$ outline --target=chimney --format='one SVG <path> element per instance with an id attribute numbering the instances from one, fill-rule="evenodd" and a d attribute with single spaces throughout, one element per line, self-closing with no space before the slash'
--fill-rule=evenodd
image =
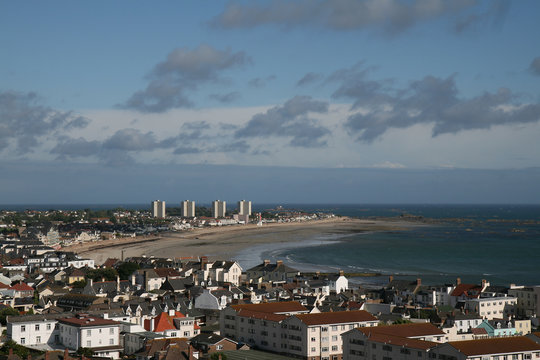
<path id="1" fill-rule="evenodd" d="M 13 348 L 9 348 L 9 356 L 12 357 L 13 355 Z"/>
<path id="2" fill-rule="evenodd" d="M 416 283 L 417 286 L 420 286 L 421 284 L 421 278 L 417 278 Z"/>
<path id="3" fill-rule="evenodd" d="M 460 285 L 461 283 L 461 278 L 458 277 L 456 280 L 456 285 Z"/>
<path id="4" fill-rule="evenodd" d="M 388 280 L 389 282 L 389 283 L 393 281 L 394 279 L 395 278 L 391 275 L 390 275 Z"/>
<path id="5" fill-rule="evenodd" d="M 69 360 L 70 359 L 69 355 L 68 348 L 65 348 L 64 351 L 64 358 L 65 360 Z"/>
<path id="6" fill-rule="evenodd" d="M 49 353 L 47 350 L 45 353 L 44 360 L 50 360 L 49 357 Z"/>
<path id="7" fill-rule="evenodd" d="M 120 292 L 120 278 L 117 274 L 116 279 L 116 291 L 119 292 Z"/>
<path id="8" fill-rule="evenodd" d="M 283 261 L 281 260 L 277 260 L 276 263 L 277 266 L 281 266 L 283 263 Z"/>
<path id="9" fill-rule="evenodd" d="M 269 265 L 270 264 L 270 260 L 266 259 L 265 259 L 263 263 L 265 265 Z"/>

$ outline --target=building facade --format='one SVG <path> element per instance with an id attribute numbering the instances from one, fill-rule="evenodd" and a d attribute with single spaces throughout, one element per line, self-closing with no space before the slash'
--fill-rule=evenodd
<path id="1" fill-rule="evenodd" d="M 251 216 L 251 201 L 244 200 L 240 200 L 238 203 L 238 214 L 240 215 L 244 215 Z"/>
<path id="2" fill-rule="evenodd" d="M 83 347 L 92 349 L 97 356 L 109 357 L 116 359 L 120 359 L 120 351 L 124 350 L 120 343 L 120 323 L 115 321 L 82 314 L 79 314 L 74 317 L 58 319 L 60 334 L 60 338 L 63 345 L 72 350 L 76 350 Z"/>
<path id="3" fill-rule="evenodd" d="M 216 200 L 212 202 L 212 217 L 217 218 L 225 217 L 226 213 L 226 201 Z"/>
<path id="4" fill-rule="evenodd" d="M 181 202 L 181 215 L 182 217 L 191 218 L 195 217 L 195 201 L 187 200 L 185 200 Z"/>
<path id="5" fill-rule="evenodd" d="M 165 201 L 157 200 L 153 201 L 152 202 L 152 216 L 155 218 L 165 218 L 166 214 L 166 206 Z"/>

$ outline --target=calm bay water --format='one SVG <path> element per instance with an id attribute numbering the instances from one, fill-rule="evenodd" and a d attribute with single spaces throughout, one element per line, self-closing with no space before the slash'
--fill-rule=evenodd
<path id="1" fill-rule="evenodd" d="M 307 239 L 306 246 L 300 241 L 297 246 L 263 252 L 262 258 L 283 259 L 292 266 L 305 270 L 333 270 L 342 269 L 348 272 L 374 272 L 386 274 L 382 277 L 357 279 L 361 282 L 386 283 L 388 274 L 413 279 L 420 277 L 424 283 L 437 283 L 454 282 L 457 277 L 467 282 L 478 282 L 485 278 L 493 284 L 506 285 L 513 283 L 531 285 L 540 284 L 540 206 L 511 206 L 507 205 L 457 206 L 453 205 L 373 206 L 337 206 L 327 208 L 336 214 L 363 217 L 382 216 L 391 217 L 406 214 L 437 220 L 404 231 L 363 233 L 344 236 L 337 235 L 332 239 L 321 237 L 319 246 L 318 239 Z M 317 206 L 313 206 L 305 210 L 314 210 Z"/>

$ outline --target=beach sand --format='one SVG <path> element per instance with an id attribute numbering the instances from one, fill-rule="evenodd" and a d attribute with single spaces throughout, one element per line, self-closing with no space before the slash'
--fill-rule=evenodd
<path id="1" fill-rule="evenodd" d="M 343 234 L 364 232 L 398 230 L 404 229 L 411 226 L 411 222 L 394 219 L 379 219 L 373 220 L 353 219 L 345 217 L 338 217 L 329 219 L 300 222 L 267 224 L 261 226 L 251 225 L 239 225 L 197 229 L 185 231 L 161 233 L 159 236 L 115 239 L 75 245 L 64 248 L 65 251 L 74 251 L 83 257 L 95 260 L 96 265 L 100 265 L 108 258 L 122 258 L 122 251 L 124 258 L 136 256 L 150 256 L 170 258 L 181 258 L 201 256 L 207 256 L 212 260 L 226 260 L 233 259 L 236 254 L 244 253 L 251 248 L 260 248 L 267 244 L 275 246 L 282 243 L 284 246 L 303 241 L 309 238 L 333 234 Z"/>

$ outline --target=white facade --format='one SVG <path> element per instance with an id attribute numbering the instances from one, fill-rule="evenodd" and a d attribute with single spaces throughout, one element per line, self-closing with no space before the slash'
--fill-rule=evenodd
<path id="1" fill-rule="evenodd" d="M 181 202 L 181 215 L 182 217 L 191 218 L 195 217 L 195 201 L 185 200 Z"/>
<path id="2" fill-rule="evenodd" d="M 155 218 L 165 218 L 166 214 L 166 206 L 165 201 L 155 200 L 156 201 L 152 201 L 152 216 Z"/>
<path id="3" fill-rule="evenodd" d="M 63 345 L 69 349 L 76 350 L 81 347 L 91 348 L 97 356 L 111 357 L 115 359 L 119 358 L 122 348 L 120 345 L 120 323 L 115 321 L 89 316 L 79 315 L 73 318 L 67 318 L 59 320 L 60 339 Z"/>
<path id="4" fill-rule="evenodd" d="M 510 296 L 497 296 L 493 297 L 482 297 L 465 301 L 465 309 L 476 312 L 483 318 L 489 320 L 497 318 L 502 318 L 506 319 L 510 316 L 514 315 L 514 308 L 517 302 L 517 298 Z"/>
<path id="5" fill-rule="evenodd" d="M 245 215 L 250 216 L 251 214 L 251 201 L 244 200 L 240 200 L 238 203 L 238 214 L 241 215 Z"/>
<path id="6" fill-rule="evenodd" d="M 216 200 L 212 202 L 212 217 L 216 218 L 225 217 L 226 213 L 226 201 Z"/>
<path id="7" fill-rule="evenodd" d="M 8 317 L 6 327 L 8 339 L 10 339 L 21 345 L 28 346 L 42 347 L 45 348 L 49 346 L 53 347 L 61 343 L 60 334 L 58 327 L 58 318 L 68 316 L 55 314 L 53 315 L 31 315 L 12 317 Z"/>

